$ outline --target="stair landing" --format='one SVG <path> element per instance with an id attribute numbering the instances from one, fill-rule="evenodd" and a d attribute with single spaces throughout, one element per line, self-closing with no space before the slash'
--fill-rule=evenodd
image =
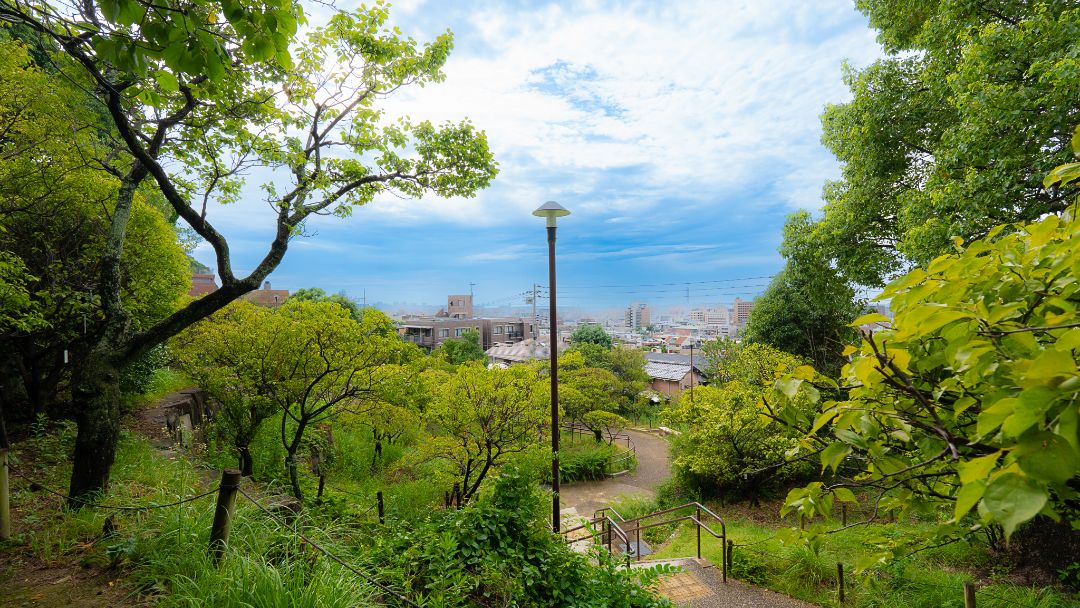
<path id="1" fill-rule="evenodd" d="M 658 592 L 674 602 L 677 606 L 692 608 L 814 608 L 814 605 L 768 590 L 746 584 L 729 577 L 726 583 L 722 582 L 721 572 L 708 561 L 691 558 L 667 560 L 645 560 L 633 563 L 631 567 L 646 567 L 659 564 L 669 564 L 682 568 L 679 573 L 663 577 L 660 582 Z"/>

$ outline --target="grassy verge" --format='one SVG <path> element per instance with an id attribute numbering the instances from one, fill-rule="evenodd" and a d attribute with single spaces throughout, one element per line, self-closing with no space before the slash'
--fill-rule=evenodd
<path id="1" fill-rule="evenodd" d="M 1054 589 L 1025 588 L 1005 582 L 1004 571 L 998 571 L 985 547 L 978 544 L 959 543 L 925 551 L 884 568 L 858 576 L 851 575 L 856 558 L 863 553 L 871 538 L 886 534 L 927 534 L 931 525 L 922 523 L 877 525 L 852 529 L 829 536 L 821 550 L 815 553 L 804 547 L 786 545 L 774 538 L 778 528 L 739 517 L 725 516 L 728 536 L 736 543 L 733 558 L 733 576 L 800 599 L 823 605 L 837 605 L 837 562 L 844 563 L 846 600 L 843 605 L 864 608 L 903 606 L 907 608 L 963 607 L 963 584 L 967 581 L 976 581 L 978 606 L 982 608 L 1061 608 L 1080 605 L 1077 600 Z M 654 557 L 661 558 L 694 556 L 696 550 L 696 533 L 693 525 L 682 525 Z M 720 541 L 702 534 L 702 554 L 712 563 L 721 564 L 722 552 Z"/>

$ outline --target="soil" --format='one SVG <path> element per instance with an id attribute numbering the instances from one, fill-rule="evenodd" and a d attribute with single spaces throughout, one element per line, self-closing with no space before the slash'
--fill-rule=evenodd
<path id="1" fill-rule="evenodd" d="M 152 597 L 142 596 L 123 581 L 127 572 L 121 568 L 110 567 L 101 556 L 101 551 L 94 542 L 76 545 L 52 561 L 46 562 L 36 556 L 31 543 L 50 523 L 48 513 L 63 518 L 63 498 L 39 489 L 35 493 L 33 503 L 12 501 L 12 539 L 0 544 L 0 606 L 7 608 L 31 607 L 48 608 L 70 607 L 79 608 L 100 608 L 120 606 L 149 606 L 154 603 Z M 174 448 L 165 427 L 166 411 L 182 398 L 183 390 L 164 397 L 152 406 L 138 411 L 124 423 L 129 430 L 149 438 L 162 450 Z M 17 450 L 21 470 L 30 472 L 51 466 L 57 455 L 36 454 L 28 450 Z M 29 482 L 13 474 L 10 482 L 13 495 L 27 488 Z"/>

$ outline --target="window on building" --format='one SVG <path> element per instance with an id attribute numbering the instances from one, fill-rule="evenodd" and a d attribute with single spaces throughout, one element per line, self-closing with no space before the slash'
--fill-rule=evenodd
<path id="1" fill-rule="evenodd" d="M 503 333 L 503 326 L 499 325 L 495 325 L 494 328 L 493 333 L 498 335 Z"/>
<path id="2" fill-rule="evenodd" d="M 440 329 L 439 332 L 439 337 L 440 337 L 444 338 L 449 337 L 449 329 Z"/>
<path id="3" fill-rule="evenodd" d="M 455 336 L 457 337 L 461 337 L 467 329 L 468 328 L 458 328 L 456 329 L 455 330 Z"/>

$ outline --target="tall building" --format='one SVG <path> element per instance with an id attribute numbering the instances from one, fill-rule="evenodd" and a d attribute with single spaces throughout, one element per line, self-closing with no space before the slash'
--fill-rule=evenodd
<path id="1" fill-rule="evenodd" d="M 473 309 L 473 295 L 466 294 L 466 295 L 448 295 L 447 315 L 451 318 L 460 319 L 466 319 L 473 318 L 474 314 Z"/>
<path id="2" fill-rule="evenodd" d="M 755 303 L 753 300 L 749 301 L 746 301 L 736 298 L 732 307 L 732 318 L 733 324 L 740 328 L 745 326 L 748 320 Z"/>
<path id="3" fill-rule="evenodd" d="M 634 329 L 638 329 L 647 327 L 651 324 L 650 309 L 647 304 L 632 304 L 625 310 L 624 322 L 627 327 Z"/>

